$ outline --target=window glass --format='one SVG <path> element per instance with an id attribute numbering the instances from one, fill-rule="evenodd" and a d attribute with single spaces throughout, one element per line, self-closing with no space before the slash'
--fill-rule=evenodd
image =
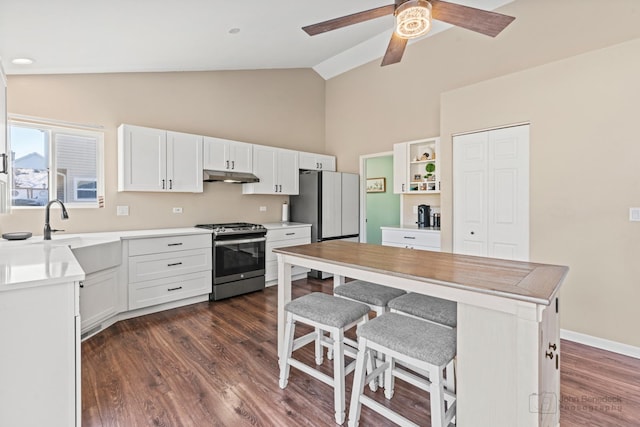
<path id="1" fill-rule="evenodd" d="M 9 123 L 12 172 L 11 206 L 44 206 L 49 200 L 56 199 L 76 207 L 98 207 L 103 192 L 102 175 L 102 134 L 98 132 L 65 128 L 34 123 L 24 123 L 13 121 Z"/>

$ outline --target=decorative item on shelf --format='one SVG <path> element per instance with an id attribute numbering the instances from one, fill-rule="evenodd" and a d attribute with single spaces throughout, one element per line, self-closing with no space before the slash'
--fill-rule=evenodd
<path id="1" fill-rule="evenodd" d="M 428 163 L 425 168 L 427 174 L 424 175 L 424 178 L 428 181 L 435 181 L 435 176 L 434 174 L 436 167 L 434 163 Z"/>
<path id="2" fill-rule="evenodd" d="M 422 177 L 421 176 L 420 174 L 415 174 L 414 177 L 414 181 L 420 181 Z"/>
<path id="3" fill-rule="evenodd" d="M 382 193 L 386 192 L 386 177 L 380 177 L 378 178 L 367 178 L 366 183 L 366 187 L 367 193 Z"/>
<path id="4" fill-rule="evenodd" d="M 425 183 L 421 183 L 419 188 L 421 192 L 422 191 L 426 191 L 427 189 L 427 184 Z"/>

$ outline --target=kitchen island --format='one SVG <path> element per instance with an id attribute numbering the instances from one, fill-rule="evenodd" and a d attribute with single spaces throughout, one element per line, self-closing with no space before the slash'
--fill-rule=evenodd
<path id="1" fill-rule="evenodd" d="M 278 257 L 278 354 L 282 355 L 285 318 L 284 305 L 291 300 L 291 265 L 297 265 L 334 274 L 334 287 L 344 283 L 345 277 L 368 281 L 458 302 L 457 361 L 457 426 L 556 426 L 559 422 L 559 357 L 560 349 L 557 293 L 568 271 L 567 267 L 434 252 L 341 241 L 327 241 L 319 243 L 274 249 Z"/>

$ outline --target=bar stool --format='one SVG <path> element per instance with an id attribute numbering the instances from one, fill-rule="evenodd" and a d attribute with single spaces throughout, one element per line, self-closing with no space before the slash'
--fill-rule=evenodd
<path id="1" fill-rule="evenodd" d="M 396 376 L 430 393 L 431 425 L 440 427 L 448 425 L 455 416 L 456 405 L 454 393 L 444 389 L 443 370 L 456 356 L 456 330 L 439 325 L 396 313 L 387 313 L 360 326 L 357 331 L 359 345 L 349 415 L 348 427 L 356 427 L 359 423 L 361 408 L 363 404 L 396 423 L 405 426 L 417 426 L 413 422 L 363 394 L 364 385 L 384 371 L 386 376 L 385 383 L 390 383 L 390 379 Z M 367 375 L 365 368 L 368 359 L 372 359 L 371 350 L 385 355 L 385 362 Z M 394 368 L 397 361 L 419 369 L 428 373 L 428 380 L 410 374 L 405 371 L 399 372 Z M 449 404 L 445 410 L 445 396 Z"/>
<path id="2" fill-rule="evenodd" d="M 370 308 L 373 311 L 379 316 L 389 311 L 388 303 L 394 299 L 406 294 L 406 291 L 399 289 L 374 283 L 361 280 L 354 280 L 334 288 L 334 295 L 343 298 L 362 303 L 367 304 Z M 382 374 L 379 379 L 369 383 L 372 391 L 376 391 L 378 386 L 384 385 L 384 378 Z M 347 339 L 349 344 L 357 349 L 357 342 Z M 329 352 L 327 357 L 331 360 L 331 352 Z"/>
<path id="3" fill-rule="evenodd" d="M 359 324 L 367 322 L 370 309 L 367 305 L 326 294 L 315 292 L 296 299 L 288 303 L 285 307 L 287 317 L 283 349 L 286 353 L 280 356 L 280 375 L 279 384 L 281 389 L 286 388 L 291 365 L 296 368 L 333 387 L 334 391 L 335 421 L 339 424 L 343 424 L 345 419 L 345 376 L 355 369 L 355 360 L 345 367 L 344 360 L 346 354 L 355 359 L 357 350 L 345 344 L 344 335 L 345 331 Z M 312 342 L 315 342 L 315 361 L 319 366 L 323 361 L 323 346 L 329 347 L 334 352 L 334 371 L 331 377 L 292 357 L 292 352 Z M 300 322 L 314 327 L 314 331 L 294 340 L 296 322 Z M 329 332 L 331 338 L 324 336 L 324 332 Z"/>
<path id="4" fill-rule="evenodd" d="M 412 316 L 435 323 L 447 326 L 454 329 L 457 325 L 457 304 L 456 302 L 435 297 L 418 293 L 408 293 L 389 301 L 388 306 L 391 312 L 395 312 Z"/>
<path id="5" fill-rule="evenodd" d="M 392 300 L 406 294 L 406 291 L 399 289 L 360 280 L 355 280 L 334 288 L 334 295 L 351 300 L 367 304 L 371 310 L 375 312 L 377 317 L 388 311 L 388 303 Z"/>
<path id="6" fill-rule="evenodd" d="M 457 328 L 457 303 L 452 301 L 418 293 L 408 293 L 390 301 L 388 305 L 391 312 L 406 315 L 451 328 Z M 446 367 L 446 389 L 455 393 L 455 360 Z M 385 396 L 390 400 L 393 395 L 393 380 L 385 388 Z"/>

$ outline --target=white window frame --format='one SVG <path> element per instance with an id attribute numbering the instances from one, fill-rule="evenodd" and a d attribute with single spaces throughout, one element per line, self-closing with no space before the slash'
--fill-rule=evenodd
<path id="1" fill-rule="evenodd" d="M 87 203 L 82 201 L 87 199 L 78 198 L 78 191 L 96 191 L 96 203 L 98 200 L 99 195 L 97 190 L 98 184 L 98 179 L 91 177 L 74 177 L 73 188 L 73 195 L 75 201 L 79 201 L 85 203 Z M 83 183 L 86 182 L 96 182 L 96 189 L 84 189 L 78 187 L 79 183 Z"/>
<path id="2" fill-rule="evenodd" d="M 74 200 L 63 201 L 67 208 L 99 208 L 103 206 L 104 192 L 104 132 L 101 128 L 54 121 L 46 119 L 34 119 L 24 116 L 18 116 L 8 115 L 7 134 L 10 135 L 11 126 L 27 127 L 49 132 L 49 141 L 45 151 L 48 155 L 48 163 L 49 173 L 48 184 L 49 200 L 57 199 L 57 188 L 56 183 L 59 178 L 57 173 L 51 173 L 57 170 L 57 161 L 55 153 L 56 134 L 76 135 L 81 137 L 96 138 L 96 177 L 97 183 L 96 187 L 97 197 L 94 202 L 80 202 L 75 191 L 76 184 L 74 181 Z M 44 206 L 11 206 L 11 209 L 40 209 Z M 9 141 L 9 152 L 11 152 L 11 141 Z M 10 189 L 13 189 L 13 182 L 10 182 Z M 86 181 L 94 178 L 85 178 Z M 64 182 L 65 188 L 68 183 Z"/>

